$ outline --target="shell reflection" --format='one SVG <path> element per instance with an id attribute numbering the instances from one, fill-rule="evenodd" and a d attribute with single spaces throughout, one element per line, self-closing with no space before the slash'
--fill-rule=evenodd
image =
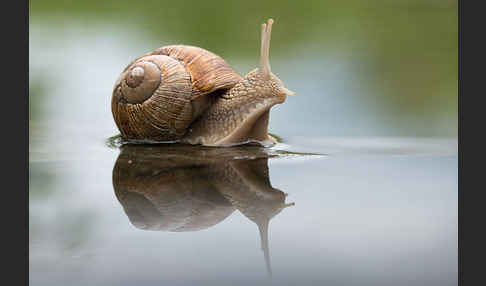
<path id="1" fill-rule="evenodd" d="M 147 230 L 180 232 L 206 229 L 221 222 L 236 210 L 257 224 L 268 273 L 271 274 L 268 238 L 268 228 L 270 220 L 285 208 L 295 203 L 285 203 L 286 194 L 270 185 L 267 159 L 278 155 L 266 152 L 264 148 L 249 146 L 229 148 L 214 148 L 184 145 L 170 145 L 148 146 L 124 145 L 113 169 L 113 184 L 116 195 L 131 223 L 137 228 Z"/>

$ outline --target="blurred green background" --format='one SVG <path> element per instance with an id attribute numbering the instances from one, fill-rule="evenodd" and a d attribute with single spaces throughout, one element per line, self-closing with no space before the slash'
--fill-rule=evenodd
<path id="1" fill-rule="evenodd" d="M 271 131 L 284 136 L 288 134 L 326 136 L 422 136 L 457 137 L 457 64 L 458 60 L 457 1 L 418 0 L 324 1 L 311 0 L 289 1 L 161 1 L 91 0 L 79 1 L 39 0 L 30 2 L 30 109 L 31 129 L 36 128 L 34 123 L 68 118 L 54 117 L 63 107 L 60 101 L 54 105 L 46 103 L 46 98 L 75 96 L 67 80 L 59 80 L 59 68 L 64 77 L 73 70 L 82 76 L 100 67 L 106 71 L 97 76 L 101 87 L 95 91 L 86 91 L 93 82 L 78 80 L 77 91 L 84 99 L 106 97 L 101 116 L 94 116 L 114 127 L 108 106 L 112 86 L 118 74 L 129 61 L 144 53 L 164 45 L 181 43 L 203 47 L 223 57 L 242 75 L 257 66 L 260 24 L 271 17 L 276 21 L 272 36 L 271 55 L 272 69 L 298 96 L 287 101 L 272 116 Z M 96 68 L 91 64 L 89 58 L 96 62 Z M 81 62 L 73 66 L 73 59 Z"/>

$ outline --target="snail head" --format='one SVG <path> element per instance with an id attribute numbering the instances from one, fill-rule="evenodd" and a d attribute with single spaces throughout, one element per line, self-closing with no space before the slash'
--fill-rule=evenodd
<path id="1" fill-rule="evenodd" d="M 283 103 L 287 95 L 295 95 L 295 93 L 287 89 L 279 78 L 271 72 L 269 57 L 270 40 L 273 20 L 269 19 L 266 24 L 261 25 L 261 39 L 260 62 L 258 67 L 251 71 L 233 87 L 221 95 L 191 128 L 184 138 L 186 142 L 193 144 L 202 144 L 210 146 L 220 146 L 238 144 L 245 142 L 255 142 L 265 146 L 269 143 L 276 143 L 275 139 L 268 134 L 269 112 L 274 105 Z"/>
<path id="2" fill-rule="evenodd" d="M 271 35 L 272 26 L 274 22 L 274 19 L 269 19 L 266 24 L 262 24 L 261 29 L 261 42 L 260 59 L 259 66 L 255 71 L 254 69 L 256 85 L 264 87 L 263 90 L 264 93 L 271 93 L 272 96 L 282 97 L 282 103 L 285 99 L 285 95 L 295 96 L 295 93 L 286 88 L 283 83 L 276 75 L 271 72 L 271 68 L 269 58 L 269 54 Z M 267 96 L 267 94 L 263 94 Z"/>

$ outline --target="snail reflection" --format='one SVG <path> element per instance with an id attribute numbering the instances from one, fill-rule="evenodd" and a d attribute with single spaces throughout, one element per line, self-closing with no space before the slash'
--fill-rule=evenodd
<path id="1" fill-rule="evenodd" d="M 131 223 L 137 228 L 146 230 L 180 232 L 202 230 L 218 224 L 237 210 L 258 226 L 261 244 L 268 273 L 271 274 L 268 238 L 269 221 L 285 208 L 295 204 L 285 202 L 287 194 L 271 186 L 269 175 L 267 159 L 277 155 L 266 152 L 263 148 L 252 146 L 221 148 L 197 147 L 185 145 L 142 146 L 129 145 L 123 146 L 113 169 L 113 184 L 116 195 Z"/>

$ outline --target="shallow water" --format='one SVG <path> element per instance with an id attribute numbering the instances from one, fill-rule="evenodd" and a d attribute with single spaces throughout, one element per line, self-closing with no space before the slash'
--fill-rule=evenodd
<path id="1" fill-rule="evenodd" d="M 30 279 L 36 285 L 151 285 L 155 283 L 165 285 L 322 285 L 454 285 L 457 280 L 457 155 L 454 140 L 363 138 L 359 140 L 314 138 L 304 147 L 282 142 L 269 149 L 257 147 L 210 148 L 179 145 L 104 147 L 93 150 L 85 158 L 34 160 L 30 162 L 30 184 L 39 189 L 30 193 Z M 321 155 L 294 152 L 299 149 L 305 151 L 311 149 L 319 151 Z"/>
<path id="2" fill-rule="evenodd" d="M 209 1 L 197 6 L 206 12 L 218 6 L 223 17 L 238 18 L 222 26 L 219 19 L 202 19 L 199 9 L 188 9 L 184 3 L 174 3 L 169 10 L 159 0 L 135 7 L 131 1 L 117 1 L 115 10 L 107 2 L 93 1 L 71 3 L 48 0 L 32 3 L 29 37 L 29 284 L 35 285 L 457 285 L 457 14 L 454 1 L 398 1 L 396 6 L 375 1 L 349 8 L 343 1 L 300 1 L 293 6 L 276 2 L 263 8 L 259 1 L 245 1 L 246 9 Z M 257 65 L 258 21 L 275 16 L 271 53 L 272 69 L 297 96 L 272 109 L 269 129 L 283 140 L 271 148 L 249 147 L 214 148 L 169 144 L 142 146 L 122 146 L 106 139 L 119 133 L 110 112 L 110 98 L 113 85 L 121 70 L 135 57 L 166 44 L 184 43 L 202 46 L 221 55 L 242 75 Z"/>

